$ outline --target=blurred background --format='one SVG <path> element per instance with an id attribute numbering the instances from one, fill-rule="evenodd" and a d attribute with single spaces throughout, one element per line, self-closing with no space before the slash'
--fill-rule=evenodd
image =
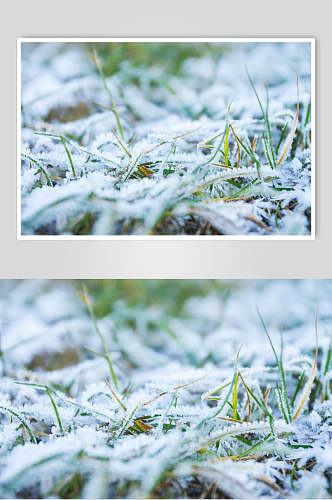
<path id="1" fill-rule="evenodd" d="M 1 328 L 1 348 L 3 365 L 9 371 L 24 367 L 34 370 L 53 370 L 90 361 L 92 369 L 98 362 L 102 371 L 107 371 L 107 364 L 94 353 L 102 349 L 96 326 L 102 331 L 118 372 L 128 373 L 163 366 L 202 367 L 211 363 L 227 368 L 232 366 L 237 351 L 242 345 L 241 362 L 245 365 L 273 362 L 273 356 L 258 316 L 259 309 L 278 347 L 282 331 L 285 341 L 285 359 L 293 360 L 302 352 L 312 352 L 315 343 L 314 322 L 316 311 L 319 310 L 320 340 L 322 346 L 329 346 L 330 339 L 332 282 L 328 280 L 44 280 L 1 280 L 0 284 Z M 94 316 L 86 303 L 88 299 Z M 82 384 L 86 374 L 82 373 Z"/>

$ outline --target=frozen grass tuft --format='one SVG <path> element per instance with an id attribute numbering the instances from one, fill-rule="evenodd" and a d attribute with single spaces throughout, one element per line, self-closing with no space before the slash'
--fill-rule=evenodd
<path id="1" fill-rule="evenodd" d="M 331 472 L 331 341 L 332 310 L 330 301 L 332 286 L 330 281 L 173 281 L 34 281 L 4 281 L 0 282 L 1 318 L 0 443 L 0 496 L 7 498 L 218 498 L 330 498 L 332 493 Z"/>
<path id="2" fill-rule="evenodd" d="M 308 235 L 311 230 L 311 142 L 310 43 L 127 43 L 91 44 L 22 43 L 22 234 L 30 235 Z"/>

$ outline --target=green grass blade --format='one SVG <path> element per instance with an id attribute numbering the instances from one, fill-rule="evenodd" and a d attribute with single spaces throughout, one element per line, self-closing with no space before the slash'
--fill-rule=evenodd
<path id="1" fill-rule="evenodd" d="M 237 405 L 238 400 L 237 389 L 239 377 L 239 374 L 237 373 L 234 384 L 233 390 L 233 394 L 232 403 L 234 419 L 236 420 L 240 419 L 238 418 Z"/>
<path id="2" fill-rule="evenodd" d="M 62 401 L 77 408 L 79 412 L 79 410 L 96 415 L 97 417 L 101 418 L 110 423 L 114 424 L 118 423 L 116 421 L 107 415 L 97 410 L 85 407 L 84 405 L 77 402 L 73 399 L 67 397 L 61 393 L 48 386 L 47 386 L 50 392 L 60 399 Z M 24 385 L 34 387 L 46 391 L 46 385 L 42 384 L 27 382 L 17 381 L 15 383 L 19 385 Z"/>
<path id="3" fill-rule="evenodd" d="M 259 172 L 260 168 L 260 163 L 257 159 L 253 151 L 252 150 L 250 144 L 248 149 L 248 147 L 247 147 L 239 137 L 239 136 L 235 134 L 234 129 L 233 132 L 238 142 L 243 149 L 252 161 L 252 162 L 256 164 L 258 172 Z"/>
<path id="4" fill-rule="evenodd" d="M 48 386 L 45 386 L 46 390 L 47 393 L 50 399 L 52 405 L 55 412 L 58 423 L 59 429 L 62 434 L 63 432 L 63 428 L 59 413 L 55 402 L 52 396 Z"/>
<path id="5" fill-rule="evenodd" d="M 61 135 L 60 139 L 64 147 L 69 160 L 72 172 L 74 177 L 76 177 L 76 174 L 72 159 L 69 151 L 66 145 L 64 138 Z"/>
<path id="6" fill-rule="evenodd" d="M 247 74 L 252 88 L 254 92 L 256 97 L 263 116 L 265 126 L 269 143 L 271 153 L 273 162 L 272 161 L 273 167 L 271 168 L 276 168 L 276 160 L 272 141 L 270 125 L 268 117 L 268 104 L 269 102 L 268 97 L 268 93 L 267 91 L 267 96 L 266 111 L 264 111 L 264 109 L 255 86 L 252 78 L 247 69 L 246 70 Z"/>
<path id="7" fill-rule="evenodd" d="M 325 365 L 324 370 L 324 375 L 326 375 L 329 369 L 329 365 L 331 360 L 332 349 L 332 345 L 330 345 L 328 349 Z"/>
<path id="8" fill-rule="evenodd" d="M 257 449 L 257 448 L 271 437 L 271 433 L 270 433 L 254 445 L 248 449 L 243 453 L 239 455 L 238 454 L 238 458 L 246 457 L 247 456 Z"/>
<path id="9" fill-rule="evenodd" d="M 304 123 L 304 127 L 306 127 L 309 122 L 311 111 L 311 101 L 309 101 L 307 109 L 307 111 Z"/>
<path id="10" fill-rule="evenodd" d="M 92 305 L 88 296 L 85 286 L 83 290 L 83 295 L 82 297 L 85 303 L 86 304 L 96 332 L 100 339 L 105 354 L 105 358 L 108 364 L 110 372 L 111 377 L 114 385 L 117 390 L 119 390 L 117 379 L 113 368 L 113 364 L 110 357 L 105 339 L 98 325 L 97 319 L 94 312 Z"/>
<path id="11" fill-rule="evenodd" d="M 281 391 L 279 385 L 280 384 L 277 384 L 276 389 L 278 397 L 280 407 L 282 411 L 283 417 L 284 415 L 284 419 L 287 424 L 289 423 L 289 421 L 285 412 L 285 411 L 282 398 Z"/>
<path id="12" fill-rule="evenodd" d="M 229 161 L 228 157 L 229 153 L 229 144 L 228 140 L 229 136 L 229 132 L 230 128 L 228 124 L 227 125 L 225 137 L 224 155 L 225 159 L 225 165 L 229 166 Z"/>
<path id="13" fill-rule="evenodd" d="M 30 437 L 31 442 L 36 443 L 37 443 L 36 439 L 32 431 L 29 426 L 24 419 L 19 413 L 14 410 L 13 410 L 10 408 L 0 405 L 0 410 L 11 415 L 15 417 L 20 421 L 23 426 L 27 431 Z"/>
<path id="14" fill-rule="evenodd" d="M 278 356 L 275 349 L 273 344 L 271 338 L 264 321 L 261 315 L 259 310 L 257 309 L 260 320 L 268 339 L 274 355 L 277 364 L 281 379 L 281 383 L 283 395 L 286 404 L 288 416 L 289 421 L 293 420 L 292 419 L 287 389 L 285 375 L 283 367 L 282 361 Z"/>
<path id="15" fill-rule="evenodd" d="M 268 112 L 269 104 L 269 98 L 268 87 L 266 87 L 266 102 L 265 121 L 266 127 L 268 135 L 269 142 L 274 168 L 276 167 L 276 157 L 274 151 L 272 140 L 270 123 L 269 118 Z"/>
<path id="16" fill-rule="evenodd" d="M 258 181 L 258 178 L 256 178 L 252 181 L 251 181 L 242 188 L 232 195 L 227 198 L 230 199 L 231 199 L 239 197 L 239 196 L 245 192 Z"/>
<path id="17" fill-rule="evenodd" d="M 45 176 L 48 185 L 53 186 L 53 184 L 42 164 L 42 163 L 27 154 L 23 153 L 20 155 L 24 158 L 29 160 L 30 162 L 34 163 L 38 166 Z"/>
<path id="18" fill-rule="evenodd" d="M 301 385 L 303 381 L 305 376 L 305 372 L 303 371 L 298 381 L 298 383 L 292 399 L 291 402 L 291 406 L 294 407 L 295 401 L 301 387 Z"/>
<path id="19" fill-rule="evenodd" d="M 193 175 L 197 173 L 199 170 L 199 169 L 209 165 L 216 157 L 221 149 L 222 145 L 223 145 L 227 128 L 227 124 L 226 124 L 219 143 L 218 144 L 216 148 L 214 153 L 210 156 L 208 161 L 200 164 L 195 168 L 192 172 Z"/>
<path id="20" fill-rule="evenodd" d="M 265 134 L 263 134 L 262 139 L 263 137 L 264 148 L 266 156 L 268 160 L 269 164 L 272 169 L 274 168 L 274 166 L 271 160 L 266 139 Z"/>
<path id="21" fill-rule="evenodd" d="M 247 386 L 248 391 L 249 393 L 257 404 L 261 409 L 266 416 L 273 421 L 274 420 L 272 415 L 267 408 L 267 407 L 263 400 L 260 401 L 255 395 L 253 391 Z"/>
<path id="22" fill-rule="evenodd" d="M 93 60 L 96 65 L 103 82 L 104 88 L 110 99 L 111 105 L 111 109 L 113 112 L 115 116 L 117 125 L 120 135 L 123 140 L 125 139 L 123 129 L 120 121 L 120 117 L 112 94 L 108 86 L 104 73 L 100 64 L 98 56 L 96 52 L 95 53 L 93 57 Z"/>
<path id="23" fill-rule="evenodd" d="M 132 411 L 129 417 L 125 422 L 122 427 L 119 433 L 117 438 L 120 438 L 121 436 L 127 428 L 135 413 L 138 407 L 135 407 Z"/>
<path id="24" fill-rule="evenodd" d="M 276 148 L 276 155 L 278 154 L 280 147 L 285 137 L 288 126 L 288 123 L 285 123 L 284 127 L 283 127 L 279 141 Z"/>
<path id="25" fill-rule="evenodd" d="M 210 164 L 216 157 L 220 151 L 225 139 L 226 134 L 229 129 L 229 116 L 231 104 L 230 102 L 226 114 L 226 118 L 224 130 L 222 133 L 220 141 L 217 146 L 215 152 L 209 157 L 208 161 L 198 165 L 192 172 L 193 175 L 197 173 L 200 169 Z M 217 137 L 221 134 L 218 134 L 218 135 L 214 137 Z M 214 140 L 212 138 L 210 141 Z"/>

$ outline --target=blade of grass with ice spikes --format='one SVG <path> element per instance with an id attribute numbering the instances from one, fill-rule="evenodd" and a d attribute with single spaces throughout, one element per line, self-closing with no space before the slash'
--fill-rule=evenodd
<path id="1" fill-rule="evenodd" d="M 214 444 L 216 441 L 225 439 L 239 435 L 240 437 L 244 434 L 263 433 L 268 433 L 270 438 L 272 434 L 273 438 L 274 437 L 282 435 L 285 433 L 293 433 L 293 427 L 289 424 L 280 421 L 276 422 L 275 429 L 271 429 L 269 422 L 264 422 L 238 423 L 230 426 L 226 426 L 221 429 L 218 429 L 213 433 L 207 436 L 206 435 L 207 439 L 199 443 L 199 447 L 204 447 L 208 445 Z"/>
<path id="2" fill-rule="evenodd" d="M 241 146 L 237 136 L 234 130 L 234 129 L 230 123 L 229 125 L 230 127 L 234 136 L 235 140 L 236 140 L 237 148 L 238 159 L 237 164 L 237 168 L 240 168 L 241 162 Z"/>
<path id="3" fill-rule="evenodd" d="M 273 436 L 271 440 L 272 433 L 269 433 L 255 444 L 246 450 L 244 453 L 236 455 L 224 457 L 220 457 L 220 461 L 221 459 L 222 461 L 232 459 L 230 460 L 235 460 L 246 457 L 252 454 L 253 451 L 257 451 L 257 449 L 261 447 L 262 444 L 269 440 L 273 442 L 275 438 Z"/>
<path id="4" fill-rule="evenodd" d="M 286 141 L 285 149 L 284 150 L 279 159 L 276 166 L 280 166 L 287 153 L 287 152 L 291 145 L 293 141 L 295 134 L 297 126 L 298 119 L 299 113 L 299 86 L 298 77 L 297 80 L 297 105 L 295 117 L 294 121 L 293 126 Z"/>
<path id="5" fill-rule="evenodd" d="M 133 418 L 134 415 L 138 408 L 138 406 L 136 406 L 132 411 L 129 416 L 127 420 L 126 420 L 121 428 L 119 433 L 116 439 L 119 439 L 123 434 L 128 427 L 130 423 Z"/>
<path id="6" fill-rule="evenodd" d="M 41 162 L 34 158 L 32 156 L 25 153 L 23 153 L 21 154 L 22 158 L 27 159 L 31 162 L 35 164 L 39 167 L 39 172 L 38 169 L 36 173 L 41 172 L 44 174 L 48 185 L 51 186 L 53 186 L 53 184 L 46 171 L 44 167 Z"/>
<path id="7" fill-rule="evenodd" d="M 46 392 L 50 400 L 54 410 L 57 420 L 60 432 L 63 433 L 63 428 L 58 409 L 49 389 L 48 386 L 45 386 L 46 390 Z"/>
<path id="8" fill-rule="evenodd" d="M 237 373 L 234 383 L 232 401 L 232 406 L 234 418 L 234 420 L 240 420 L 240 418 L 237 409 L 237 402 L 238 398 L 237 389 L 239 377 L 239 373 Z"/>
<path id="9" fill-rule="evenodd" d="M 293 416 L 293 420 L 295 420 L 299 415 L 311 391 L 312 386 L 315 378 L 316 368 L 317 368 L 318 350 L 318 319 L 317 314 L 316 312 L 315 325 L 316 345 L 314 362 L 311 374 L 307 383 L 300 398 L 299 406 L 298 407 Z"/>
<path id="10" fill-rule="evenodd" d="M 273 427 L 274 418 L 270 411 L 268 409 L 266 403 L 263 399 L 259 399 L 249 387 L 247 386 L 248 393 L 249 393 L 258 406 L 262 411 L 264 417 L 264 415 L 269 419 L 269 423 L 271 430 L 273 434 L 275 433 Z"/>
<path id="11" fill-rule="evenodd" d="M 248 405 L 248 411 L 247 422 L 250 422 L 251 414 L 251 403 L 249 391 L 246 383 L 241 373 L 239 371 L 239 375 L 241 379 L 241 380 L 246 392 Z"/>
<path id="12" fill-rule="evenodd" d="M 213 415 L 204 419 L 196 425 L 195 429 L 198 430 L 207 422 L 210 420 L 215 418 L 221 413 L 228 402 L 234 388 L 238 374 L 238 370 L 237 366 L 241 348 L 240 346 L 237 355 L 235 359 L 234 366 L 233 378 L 230 384 L 230 387 L 221 405 Z M 227 384 L 223 386 L 218 390 L 214 391 L 214 393 L 218 392 L 228 385 Z"/>
<path id="13" fill-rule="evenodd" d="M 228 166 L 229 166 L 229 157 L 228 159 L 229 151 L 229 142 L 228 140 L 229 136 L 229 132 L 230 128 L 228 122 L 225 135 L 224 146 L 224 151 L 225 165 Z"/>
<path id="14" fill-rule="evenodd" d="M 251 181 L 239 190 L 237 191 L 233 194 L 229 196 L 222 198 L 222 199 L 226 201 L 228 200 L 232 200 L 233 198 L 237 198 L 244 193 L 252 186 L 253 186 L 257 183 L 259 179 L 257 177 Z"/>
<path id="15" fill-rule="evenodd" d="M 69 151 L 66 145 L 66 143 L 63 137 L 61 137 L 61 141 L 64 147 L 69 160 L 73 176 L 76 177 L 76 174 L 72 159 Z"/>
<path id="16" fill-rule="evenodd" d="M 103 161 L 105 163 L 118 168 L 121 169 L 121 165 L 116 162 L 115 161 L 104 156 L 100 153 L 93 152 L 88 150 L 80 145 L 76 142 L 74 140 L 70 139 L 64 135 L 55 134 L 55 133 L 34 132 L 35 135 L 45 136 L 54 138 L 66 143 L 80 152 L 86 154 L 88 159 L 90 158 L 94 158 L 99 161 Z"/>
<path id="17" fill-rule="evenodd" d="M 252 78 L 247 68 L 246 67 L 246 71 L 252 88 L 254 92 L 260 107 L 263 117 L 266 131 L 267 135 L 268 145 L 270 150 L 270 154 L 269 154 L 264 133 L 263 135 L 263 139 L 266 146 L 266 154 L 269 162 L 272 168 L 276 168 L 277 164 L 271 135 L 271 131 L 269 119 L 268 114 L 268 107 L 269 103 L 268 88 L 266 88 L 266 108 L 265 112 L 262 104 Z"/>
<path id="18" fill-rule="evenodd" d="M 70 143 L 70 141 L 65 137 L 61 135 L 53 134 L 49 133 L 35 132 L 36 135 L 40 135 L 52 137 L 56 139 L 60 140 L 64 147 L 66 153 L 69 160 L 71 170 L 74 177 L 76 177 L 76 174 L 71 155 L 68 148 L 66 144 L 66 142 Z"/>
<path id="19" fill-rule="evenodd" d="M 207 166 L 211 164 L 221 150 L 223 144 L 227 133 L 228 130 L 229 132 L 229 116 L 232 102 L 230 102 L 226 112 L 225 122 L 225 126 L 223 131 L 221 135 L 221 138 L 213 154 L 209 157 L 208 161 L 200 164 L 195 168 L 193 169 L 192 174 L 193 175 L 197 174 L 202 168 Z M 205 174 L 205 172 L 203 172 L 203 177 Z M 218 137 L 218 135 L 214 137 Z"/>
<path id="20" fill-rule="evenodd" d="M 27 431 L 29 435 L 31 442 L 35 443 L 37 442 L 35 437 L 32 431 L 29 426 L 21 415 L 15 410 L 14 410 L 10 407 L 2 405 L 0 405 L 0 412 L 3 412 L 8 414 L 12 417 L 13 416 L 19 420 L 22 425 Z"/>
<path id="21" fill-rule="evenodd" d="M 266 326 L 262 316 L 258 308 L 257 309 L 258 315 L 260 319 L 261 323 L 266 334 L 273 352 L 281 378 L 281 393 L 283 398 L 285 402 L 286 410 L 285 416 L 287 420 L 287 423 L 290 423 L 292 420 L 290 405 L 287 389 L 285 374 L 283 366 L 282 354 L 282 350 L 279 358 L 277 354 L 269 333 Z M 287 417 L 286 415 L 287 412 Z"/>
<path id="22" fill-rule="evenodd" d="M 90 413 L 101 419 L 113 424 L 117 424 L 118 422 L 102 412 L 93 408 L 89 408 L 71 398 L 67 397 L 58 391 L 49 386 L 49 385 L 31 382 L 18 381 L 14 382 L 19 385 L 24 385 L 34 387 L 41 390 L 48 391 L 65 403 L 72 406 L 76 407 L 78 411 L 80 410 L 85 412 Z"/>
<path id="23" fill-rule="evenodd" d="M 114 371 L 113 366 L 105 339 L 98 325 L 97 319 L 94 312 L 92 304 L 88 295 L 87 289 L 85 285 L 83 287 L 83 292 L 81 295 L 82 300 L 86 305 L 88 309 L 90 315 L 96 332 L 100 339 L 104 351 L 105 357 L 109 367 L 111 377 L 114 385 L 117 390 L 119 390 L 117 379 Z"/>
<path id="24" fill-rule="evenodd" d="M 109 389 L 111 393 L 119 404 L 124 411 L 127 411 L 127 409 L 119 397 L 114 391 L 108 379 L 106 378 L 105 377 L 105 382 Z"/>
<path id="25" fill-rule="evenodd" d="M 285 411 L 282 395 L 279 385 L 278 383 L 276 386 L 276 392 L 279 405 L 281 411 L 283 415 L 284 419 L 286 422 L 287 423 L 289 422 Z"/>
<path id="26" fill-rule="evenodd" d="M 256 165 L 258 176 L 261 177 L 261 173 L 260 172 L 261 168 L 260 163 L 255 154 L 253 150 L 251 145 L 246 146 L 236 133 L 232 125 L 230 124 L 231 129 L 235 138 L 237 142 L 243 149 L 253 163 Z"/>

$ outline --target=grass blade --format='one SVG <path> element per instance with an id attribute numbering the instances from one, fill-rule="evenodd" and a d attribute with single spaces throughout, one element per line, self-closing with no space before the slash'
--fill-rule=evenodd
<path id="1" fill-rule="evenodd" d="M 265 153 L 271 168 L 273 169 L 274 167 L 273 163 L 272 163 L 268 149 L 268 147 L 265 135 L 264 133 L 262 137 L 264 146 Z"/>
<path id="2" fill-rule="evenodd" d="M 31 442 L 35 443 L 37 442 L 35 437 L 32 431 L 29 426 L 21 415 L 17 412 L 11 408 L 6 407 L 2 405 L 0 405 L 0 410 L 11 415 L 15 417 L 20 421 L 22 425 L 27 431 L 30 437 Z"/>
<path id="3" fill-rule="evenodd" d="M 248 148 L 238 136 L 235 132 L 234 129 L 230 123 L 230 126 L 237 141 L 241 146 L 247 154 L 251 161 L 256 164 L 259 175 L 260 177 L 260 163 L 257 159 L 254 153 L 251 148 L 251 147 Z"/>
<path id="4" fill-rule="evenodd" d="M 244 386 L 246 392 L 248 404 L 248 413 L 247 422 L 250 422 L 251 412 L 251 402 L 249 393 L 247 385 L 245 382 L 243 377 L 241 373 L 239 371 L 239 375 Z"/>
<path id="5" fill-rule="evenodd" d="M 69 159 L 70 164 L 72 172 L 74 177 L 76 177 L 76 174 L 73 163 L 70 153 L 66 145 L 64 138 L 61 135 L 60 139 L 65 149 L 67 155 Z"/>
<path id="6" fill-rule="evenodd" d="M 229 125 L 231 129 L 237 144 L 238 159 L 237 164 L 237 168 L 240 168 L 241 160 L 241 146 L 238 139 L 237 135 L 234 130 L 234 129 L 230 123 Z"/>
<path id="7" fill-rule="evenodd" d="M 103 349 L 105 354 L 105 358 L 108 364 L 110 372 L 111 377 L 114 385 L 117 390 L 119 390 L 118 385 L 117 379 L 113 368 L 113 364 L 110 357 L 105 339 L 100 329 L 99 328 L 97 320 L 90 300 L 88 294 L 87 290 L 85 286 L 83 286 L 83 293 L 81 296 L 82 299 L 87 306 L 90 315 L 94 325 L 95 330 L 101 341 Z"/>
<path id="8" fill-rule="evenodd" d="M 122 126 L 120 121 L 120 117 L 112 94 L 109 88 L 99 60 L 96 50 L 95 49 L 94 53 L 91 58 L 95 64 L 102 79 L 105 90 L 108 95 L 110 99 L 111 105 L 111 110 L 114 114 L 116 119 L 117 126 L 121 137 L 124 141 L 124 135 Z"/>
<path id="9" fill-rule="evenodd" d="M 234 384 L 233 391 L 233 395 L 232 402 L 234 419 L 237 420 L 239 420 L 239 418 L 237 410 L 237 389 L 239 377 L 239 374 L 237 373 Z"/>
<path id="10" fill-rule="evenodd" d="M 315 355 L 314 362 L 311 374 L 304 392 L 303 396 L 297 409 L 294 414 L 293 419 L 294 420 L 298 417 L 305 402 L 311 391 L 312 386 L 314 381 L 316 369 L 317 368 L 318 348 L 318 321 L 317 316 L 316 314 L 315 322 L 316 344 Z"/>
<path id="11" fill-rule="evenodd" d="M 229 164 L 228 153 L 229 155 L 229 145 L 228 141 L 229 135 L 229 131 L 230 129 L 228 123 L 227 125 L 225 137 L 224 155 L 225 159 L 225 165 L 228 166 Z"/>
<path id="12" fill-rule="evenodd" d="M 284 139 L 286 131 L 288 127 L 288 123 L 285 123 L 285 124 L 282 130 L 280 138 L 278 144 L 276 148 L 276 155 L 278 155 L 279 150 L 282 143 Z"/>
<path id="13" fill-rule="evenodd" d="M 225 138 L 229 125 L 229 116 L 231 105 L 233 103 L 230 103 L 227 110 L 226 115 L 225 127 L 223 132 L 222 132 L 220 141 L 217 146 L 215 151 L 211 156 L 207 162 L 198 165 L 192 172 L 193 175 L 197 173 L 200 169 L 201 168 L 206 166 L 213 162 L 216 157 L 218 154 L 224 142 Z M 214 140 L 216 138 L 211 138 L 210 141 Z M 217 137 L 220 135 L 216 136 Z"/>
<path id="14" fill-rule="evenodd" d="M 288 419 L 290 421 L 292 420 L 289 401 L 287 390 L 285 375 L 281 358 L 279 358 L 277 354 L 273 344 L 271 338 L 264 321 L 261 315 L 259 310 L 257 309 L 260 320 L 269 341 L 278 367 L 281 379 L 281 384 L 283 396 L 286 404 L 287 409 Z"/>
<path id="15" fill-rule="evenodd" d="M 292 129 L 291 130 L 287 141 L 286 146 L 277 163 L 277 166 L 281 166 L 280 165 L 285 157 L 287 152 L 293 141 L 297 126 L 297 124 L 299 113 L 299 91 L 298 78 L 297 81 L 297 106 L 296 113 Z"/>
<path id="16" fill-rule="evenodd" d="M 47 395 L 49 396 L 50 400 L 55 412 L 58 423 L 59 429 L 61 433 L 63 433 L 63 429 L 62 424 L 57 407 L 52 396 L 48 386 L 45 386 Z"/>
<path id="17" fill-rule="evenodd" d="M 247 74 L 252 88 L 254 92 L 260 107 L 263 117 L 266 130 L 268 139 L 273 162 L 270 163 L 274 166 L 271 168 L 275 168 L 276 166 L 275 156 L 273 146 L 270 125 L 268 117 L 268 106 L 269 102 L 268 95 L 268 88 L 267 91 L 267 95 L 266 110 L 265 112 L 253 81 L 247 69 L 246 70 Z"/>
<path id="18" fill-rule="evenodd" d="M 291 401 L 291 406 L 294 407 L 294 404 L 299 391 L 302 383 L 304 379 L 305 375 L 305 371 L 303 371 L 300 377 L 297 385 L 293 397 Z"/>
<path id="19" fill-rule="evenodd" d="M 268 111 L 269 103 L 269 97 L 268 88 L 266 85 L 266 106 L 265 117 L 266 125 L 268 136 L 271 154 L 272 154 L 272 158 L 274 167 L 276 167 L 276 159 L 272 141 L 271 130 L 269 119 Z"/>
<path id="20" fill-rule="evenodd" d="M 23 153 L 21 154 L 22 158 L 28 159 L 31 162 L 37 165 L 39 165 L 38 166 L 40 170 L 45 176 L 47 183 L 49 186 L 53 186 L 53 184 L 44 167 L 41 162 L 29 155 L 25 153 Z"/>

